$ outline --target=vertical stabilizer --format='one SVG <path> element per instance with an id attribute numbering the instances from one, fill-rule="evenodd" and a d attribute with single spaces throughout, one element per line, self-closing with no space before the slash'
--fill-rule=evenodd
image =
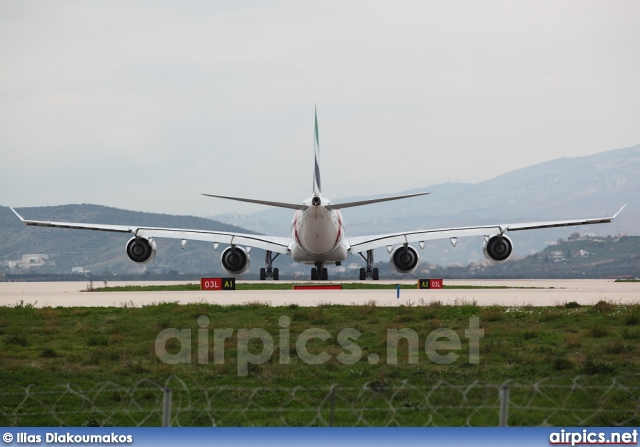
<path id="1" fill-rule="evenodd" d="M 315 112 L 314 151 L 314 156 L 315 160 L 313 180 L 313 191 L 314 195 L 321 194 L 321 183 L 319 161 L 319 136 L 317 114 L 317 108 Z"/>

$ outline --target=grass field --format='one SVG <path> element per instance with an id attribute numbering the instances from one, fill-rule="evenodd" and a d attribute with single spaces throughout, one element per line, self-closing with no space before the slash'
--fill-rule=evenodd
<path id="1" fill-rule="evenodd" d="M 144 307 L 94 308 L 35 308 L 30 306 L 0 307 L 0 425 L 105 425 L 157 425 L 157 418 L 137 422 L 108 412 L 96 412 L 95 400 L 86 413 L 70 411 L 89 404 L 72 393 L 55 394 L 69 385 L 90 394 L 109 381 L 111 387 L 97 399 L 107 408 L 127 405 L 127 390 L 144 380 L 165 383 L 169 377 L 178 377 L 182 388 L 191 391 L 188 395 L 190 408 L 213 408 L 210 400 L 198 390 L 217 389 L 217 404 L 229 411 L 216 417 L 218 425 L 307 425 L 298 412 L 287 413 L 274 420 L 274 411 L 261 411 L 250 417 L 236 406 L 248 404 L 264 408 L 303 405 L 298 399 L 283 401 L 271 394 L 257 395 L 245 390 L 312 388 L 308 399 L 324 402 L 331 385 L 345 388 L 335 408 L 352 408 L 363 397 L 355 391 L 368 384 L 367 404 L 383 408 L 390 400 L 403 411 L 403 425 L 422 425 L 426 413 L 424 401 L 456 404 L 461 401 L 483 405 L 495 401 L 494 390 L 507 380 L 528 390 L 537 383 L 551 385 L 544 393 L 525 391 L 511 397 L 516 402 L 528 402 L 524 410 L 552 402 L 566 404 L 569 389 L 571 407 L 590 409 L 596 405 L 614 411 L 598 413 L 586 422 L 590 425 L 640 424 L 640 387 L 636 384 L 640 369 L 640 307 L 600 302 L 591 307 L 570 303 L 556 307 L 481 307 L 470 303 L 453 306 L 434 302 L 410 306 L 377 307 L 373 302 L 355 306 L 323 305 L 316 307 L 273 307 L 260 304 L 228 305 L 166 303 Z M 445 327 L 457 334 L 461 345 L 435 351 L 442 356 L 452 352 L 459 357 L 451 364 L 435 364 L 426 353 L 425 342 L 431 331 Z M 191 345 L 182 345 L 175 337 L 166 343 L 167 353 L 175 355 L 187 347 L 191 351 L 185 363 L 166 364 L 157 357 L 155 341 L 161 331 L 174 328 L 191 333 Z M 496 425 L 497 414 L 475 412 L 471 420 L 467 410 L 454 408 L 434 418 L 435 425 Z M 581 422 L 562 410 L 547 420 L 537 411 L 512 411 L 512 425 L 537 425 L 541 423 L 576 425 Z M 238 375 L 243 352 L 256 356 L 264 351 L 263 341 L 244 337 L 249 329 L 263 329 L 273 338 L 274 352 L 263 364 L 247 363 L 247 375 Z M 328 354 L 329 360 L 319 365 L 302 361 L 296 343 L 304 331 L 315 328 L 327 331 L 328 339 L 313 338 L 305 345 L 312 355 Z M 388 330 L 413 330 L 419 339 L 418 358 L 410 357 L 407 339 L 388 347 Z M 470 339 L 464 335 L 472 317 L 477 317 L 484 336 L 479 339 L 479 363 L 470 363 Z M 144 389 L 134 404 L 151 412 L 159 411 L 158 394 Z M 211 425 L 210 414 L 192 410 L 179 421 L 184 425 Z M 356 329 L 361 335 L 349 346 L 337 337 L 343 329 Z M 604 397 L 589 391 L 590 387 L 606 387 L 613 382 L 618 385 Z M 218 344 L 214 338 L 214 329 L 230 329 L 230 336 Z M 367 424 L 384 425 L 387 415 L 370 415 Z M 359 349 L 361 356 L 350 365 L 338 360 L 341 353 L 354 357 Z M 223 361 L 214 364 L 215 349 L 224 346 Z M 438 392 L 427 396 L 421 389 L 438 384 Z M 336 424 L 363 423 L 351 415 Z M 53 405 L 65 418 L 40 409 Z M 199 363 L 199 354 L 205 352 L 209 360 Z M 372 353 L 379 357 L 379 362 L 370 362 Z M 388 357 L 397 358 L 397 364 L 389 364 Z M 460 392 L 477 383 L 470 393 Z M 630 410 L 631 416 L 615 413 Z M 574 388 L 579 375 L 580 388 Z"/>

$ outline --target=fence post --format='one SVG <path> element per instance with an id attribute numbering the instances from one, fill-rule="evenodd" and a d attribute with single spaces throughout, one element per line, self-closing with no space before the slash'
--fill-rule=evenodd
<path id="1" fill-rule="evenodd" d="M 172 391 L 170 387 L 166 387 L 162 390 L 164 391 L 163 400 L 162 424 L 162 427 L 171 427 L 171 417 L 172 395 Z"/>
<path id="2" fill-rule="evenodd" d="M 508 427 L 508 415 L 509 399 L 509 395 L 510 389 L 508 384 L 503 384 L 500 388 L 500 404 L 499 427 Z"/>
<path id="3" fill-rule="evenodd" d="M 332 385 L 330 391 L 330 427 L 334 427 L 334 419 L 335 399 L 335 385 Z"/>

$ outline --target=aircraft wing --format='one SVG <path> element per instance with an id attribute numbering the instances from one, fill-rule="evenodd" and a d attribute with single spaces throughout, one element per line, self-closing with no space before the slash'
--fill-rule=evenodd
<path id="1" fill-rule="evenodd" d="M 487 225 L 471 227 L 465 227 L 411 231 L 349 238 L 350 248 L 350 253 L 358 253 L 377 248 L 394 245 L 432 240 L 473 236 L 490 236 L 504 233 L 508 231 L 514 231 L 594 224 L 607 223 L 613 221 L 626 205 L 611 217 L 566 220 L 509 224 Z"/>
<path id="2" fill-rule="evenodd" d="M 92 224 L 88 223 L 56 222 L 26 220 L 12 208 L 11 209 L 25 225 L 100 231 L 124 233 L 128 233 L 138 237 L 151 238 L 165 238 L 202 241 L 225 244 L 235 244 L 248 246 L 284 254 L 289 254 L 290 238 L 239 233 L 203 230 L 129 226 L 123 225 Z"/>

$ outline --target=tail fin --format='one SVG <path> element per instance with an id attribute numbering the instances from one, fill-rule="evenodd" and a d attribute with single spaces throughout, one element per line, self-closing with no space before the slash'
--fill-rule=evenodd
<path id="1" fill-rule="evenodd" d="M 321 194 L 321 183 L 319 161 L 319 136 L 317 114 L 317 107 L 315 113 L 315 122 L 314 143 L 314 147 L 315 163 L 313 179 L 313 191 L 314 195 Z"/>

